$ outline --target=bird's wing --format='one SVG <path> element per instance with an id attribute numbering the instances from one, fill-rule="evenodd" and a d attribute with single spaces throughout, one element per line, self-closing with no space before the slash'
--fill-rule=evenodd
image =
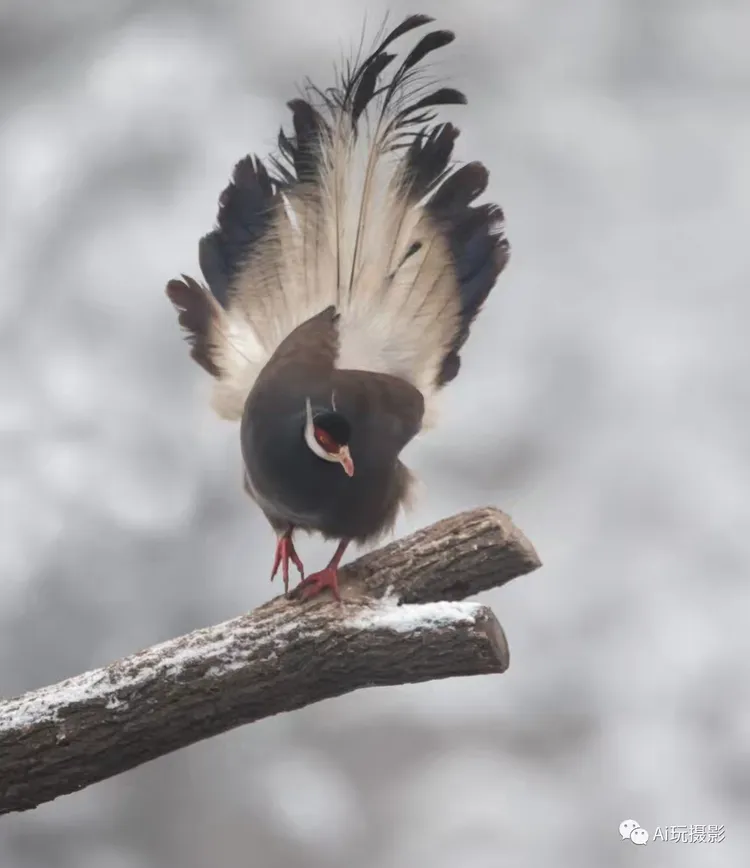
<path id="1" fill-rule="evenodd" d="M 383 445 L 389 454 L 398 454 L 411 439 L 421 430 L 425 406 L 424 396 L 416 387 L 401 379 L 388 374 L 355 370 L 335 370 L 332 379 L 335 403 L 349 418 L 361 420 L 366 417 L 373 440 Z"/>
<path id="2" fill-rule="evenodd" d="M 217 382 L 214 404 L 222 416 L 238 419 L 256 376 L 281 342 L 298 326 L 332 304 L 340 316 L 337 367 L 395 375 L 420 390 L 429 408 L 435 392 L 458 373 L 459 353 L 472 322 L 508 259 L 502 212 L 495 204 L 473 205 L 487 185 L 488 173 L 479 162 L 456 167 L 451 161 L 458 130 L 450 123 L 433 124 L 435 108 L 466 102 L 460 91 L 430 84 L 419 65 L 427 55 L 454 40 L 451 32 L 439 30 L 428 33 L 399 62 L 390 49 L 396 39 L 433 20 L 414 14 L 383 36 L 368 57 L 347 66 L 335 87 L 322 91 L 310 84 L 303 97 L 290 102 L 295 135 L 279 134 L 279 154 L 272 159 L 273 174 L 256 158 L 247 157 L 236 166 L 233 180 L 221 196 L 217 227 L 200 242 L 200 264 L 215 301 L 186 282 L 171 282 L 170 296 L 181 310 L 182 325 L 210 323 L 206 334 L 193 331 L 193 348 L 202 347 Z"/>

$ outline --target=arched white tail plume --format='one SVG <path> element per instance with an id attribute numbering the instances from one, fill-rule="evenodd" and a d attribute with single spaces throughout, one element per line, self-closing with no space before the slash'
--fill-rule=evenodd
<path id="1" fill-rule="evenodd" d="M 451 123 L 433 124 L 437 107 L 466 102 L 461 92 L 427 82 L 419 66 L 425 55 L 453 41 L 453 33 L 439 30 L 428 33 L 400 60 L 388 50 L 399 37 L 432 21 L 428 16 L 412 15 L 380 39 L 375 49 L 364 59 L 346 67 L 337 85 L 324 91 L 309 84 L 303 97 L 290 102 L 295 135 L 279 134 L 279 153 L 270 159 L 271 172 L 258 158 L 246 157 L 236 166 L 232 182 L 221 196 L 217 228 L 201 240 L 199 261 L 211 293 L 189 278 L 170 282 L 167 290 L 191 339 L 194 357 L 217 379 L 213 405 L 225 418 L 238 419 L 256 376 L 281 342 L 296 327 L 332 304 L 340 313 L 338 367 L 377 371 L 399 376 L 416 386 L 425 397 L 429 424 L 431 397 L 458 372 L 460 351 L 471 324 L 506 263 L 509 249 L 502 231 L 503 216 L 497 205 L 472 205 L 487 186 L 488 174 L 479 162 L 453 167 L 451 156 L 458 131 Z"/>

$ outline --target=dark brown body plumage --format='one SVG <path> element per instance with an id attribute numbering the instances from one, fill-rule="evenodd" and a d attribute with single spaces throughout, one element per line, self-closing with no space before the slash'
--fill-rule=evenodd
<path id="1" fill-rule="evenodd" d="M 350 538 L 358 543 L 376 539 L 392 527 L 401 504 L 408 495 L 412 475 L 397 458 L 405 445 L 420 431 L 424 406 L 423 394 L 405 381 L 385 374 L 336 369 L 337 337 L 337 315 L 330 307 L 297 328 L 282 343 L 257 380 L 247 400 L 241 428 L 241 442 L 246 471 L 246 489 L 256 499 L 277 531 L 282 532 L 292 526 L 320 532 L 325 538 Z M 305 419 L 305 400 L 309 397 L 314 408 L 331 409 L 333 399 L 337 409 L 351 422 L 352 433 L 349 445 L 356 470 L 353 477 L 345 476 L 339 465 L 326 462 L 300 446 Z"/>

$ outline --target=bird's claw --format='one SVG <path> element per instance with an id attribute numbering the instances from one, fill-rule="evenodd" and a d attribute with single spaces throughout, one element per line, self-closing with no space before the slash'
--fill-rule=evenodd
<path id="1" fill-rule="evenodd" d="M 336 566 L 329 566 L 318 572 L 314 573 L 303 579 L 295 588 L 293 592 L 293 597 L 305 600 L 309 599 L 317 595 L 326 588 L 330 589 L 333 596 L 338 602 L 341 602 L 341 598 L 338 585 L 338 570 Z"/>
<path id="2" fill-rule="evenodd" d="M 304 569 L 301 561 L 296 552 L 292 539 L 291 534 L 287 533 L 279 537 L 277 543 L 273 566 L 271 574 L 271 579 L 273 582 L 280 565 L 282 570 L 282 576 L 285 594 L 288 594 L 289 584 L 289 565 L 290 559 L 299 572 L 302 579 L 304 582 Z"/>

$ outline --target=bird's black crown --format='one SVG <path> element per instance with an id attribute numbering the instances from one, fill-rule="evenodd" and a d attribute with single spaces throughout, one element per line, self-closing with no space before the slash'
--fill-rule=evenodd
<path id="1" fill-rule="evenodd" d="M 313 424 L 327 433 L 340 446 L 344 446 L 348 445 L 351 435 L 351 426 L 347 419 L 340 413 L 336 411 L 326 410 L 313 413 Z"/>

